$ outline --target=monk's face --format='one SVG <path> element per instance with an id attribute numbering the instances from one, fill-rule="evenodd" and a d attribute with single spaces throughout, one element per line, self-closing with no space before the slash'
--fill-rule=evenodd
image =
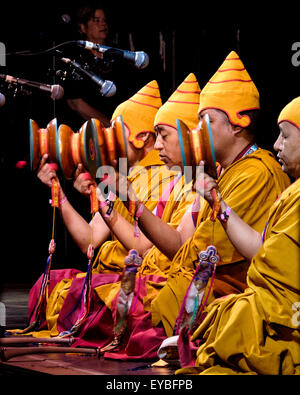
<path id="1" fill-rule="evenodd" d="M 298 178 L 300 175 L 300 130 L 294 125 L 288 121 L 284 121 L 279 124 L 280 133 L 274 145 L 274 149 L 278 152 L 277 156 L 280 163 L 284 172 L 288 173 L 291 177 Z"/>
<path id="2" fill-rule="evenodd" d="M 179 142 L 177 129 L 171 126 L 163 124 L 160 124 L 155 127 L 156 133 L 156 142 L 153 148 L 158 150 L 161 161 L 163 161 L 169 169 L 175 166 L 180 166 L 182 169 L 182 161 Z"/>

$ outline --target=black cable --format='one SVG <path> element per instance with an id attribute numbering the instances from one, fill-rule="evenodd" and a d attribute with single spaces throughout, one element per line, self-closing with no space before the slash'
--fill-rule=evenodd
<path id="1" fill-rule="evenodd" d="M 27 50 L 25 51 L 7 53 L 6 56 L 14 56 L 12 55 L 19 56 L 35 56 L 47 53 L 52 51 L 60 47 L 65 45 L 77 43 L 76 39 L 71 41 L 68 41 L 64 42 L 46 50 L 41 51 L 32 53 Z"/>

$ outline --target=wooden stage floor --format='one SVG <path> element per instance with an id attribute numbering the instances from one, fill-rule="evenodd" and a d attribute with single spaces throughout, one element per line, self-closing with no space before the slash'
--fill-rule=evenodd
<path id="1" fill-rule="evenodd" d="M 45 354 L 37 354 L 25 355 L 12 358 L 6 362 L 0 361 L 0 376 L 16 373 L 24 375 L 40 374 L 57 375 L 120 375 L 124 376 L 133 375 L 151 375 L 174 375 L 176 367 L 152 367 L 150 361 L 140 361 L 128 362 L 105 359 L 103 356 L 99 358 L 94 355 L 51 353 Z M 0 302 L 5 305 L 6 315 L 6 329 L 21 328 L 25 326 L 27 321 L 27 309 L 28 297 L 30 286 L 26 284 L 4 284 L 0 291 Z M 3 325 L 3 316 L 0 315 L 0 325 Z"/>

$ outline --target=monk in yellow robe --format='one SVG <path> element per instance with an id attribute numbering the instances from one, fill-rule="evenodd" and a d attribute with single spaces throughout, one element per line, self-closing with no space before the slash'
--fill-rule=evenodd
<path id="1" fill-rule="evenodd" d="M 128 137 L 128 161 L 131 168 L 129 175 L 134 189 L 139 197 L 150 210 L 154 209 L 163 190 L 173 177 L 175 173 L 169 171 L 159 157 L 157 151 L 153 149 L 154 143 L 154 133 L 153 124 L 155 115 L 161 105 L 160 91 L 156 81 L 152 81 L 142 88 L 131 98 L 117 107 L 112 117 L 112 121 L 122 114 Z M 103 272 L 111 272 L 122 273 L 125 257 L 128 251 L 116 239 L 105 242 L 111 235 L 110 230 L 97 212 L 89 225 L 71 205 L 60 186 L 60 198 L 61 204 L 59 208 L 63 221 L 74 240 L 84 253 L 86 253 L 91 239 L 91 232 L 93 232 L 93 241 L 95 249 L 101 245 L 98 256 L 102 256 L 101 263 Z M 44 325 L 46 332 L 34 332 L 35 336 L 49 335 L 54 336 L 59 333 L 56 327 L 57 318 L 74 278 L 86 276 L 78 270 L 68 269 L 66 270 L 51 270 L 50 283 L 48 287 L 49 294 L 47 299 L 46 314 Z M 46 162 L 48 157 L 44 156 L 41 162 L 38 175 L 42 182 L 51 187 L 53 177 L 59 182 L 55 171 Z M 39 293 L 41 278 L 30 291 L 29 313 L 32 313 Z M 133 222 L 131 217 L 121 201 L 117 200 L 114 205 L 114 209 L 124 215 L 127 220 Z M 79 165 L 75 186 L 79 189 L 84 187 L 83 182 L 79 182 L 82 170 Z M 85 187 L 89 187 L 94 181 L 87 179 Z"/>
<path id="2" fill-rule="evenodd" d="M 195 127 L 197 123 L 197 118 L 196 113 L 199 103 L 200 88 L 195 76 L 192 72 L 179 86 L 166 102 L 160 109 L 155 119 L 155 125 L 167 124 L 172 126 L 177 134 L 176 118 L 184 119 L 187 126 L 191 129 Z M 170 189 L 166 188 L 165 192 L 170 192 L 163 198 L 165 206 L 160 215 L 157 210 L 155 217 L 160 219 L 174 229 L 178 226 L 185 211 L 194 201 L 195 194 L 192 190 L 192 185 L 185 182 L 184 177 L 181 172 L 182 160 L 177 136 L 176 136 L 172 147 L 173 163 L 165 167 L 173 170 L 176 168 L 179 173 L 177 179 L 173 181 Z M 111 219 L 106 219 L 105 215 L 107 208 L 101 210 L 103 217 L 106 221 L 114 235 L 124 245 L 129 249 L 135 246 L 141 256 L 145 256 L 148 251 L 154 245 L 145 238 L 141 237 L 135 240 L 133 236 L 133 232 L 128 229 L 123 218 L 126 218 L 126 214 L 122 215 L 123 219 L 118 214 L 118 219 L 114 217 L 114 224 L 111 224 Z M 167 275 L 169 269 L 170 261 L 168 260 L 167 268 L 163 270 L 164 264 L 161 264 L 160 259 L 156 259 L 156 263 L 153 262 L 154 266 L 149 267 L 148 257 L 143 262 L 141 270 L 148 273 L 159 270 L 160 274 Z M 94 267 L 95 272 L 103 272 L 101 258 L 100 256 L 98 265 Z M 149 212 L 153 211 L 150 207 L 146 206 L 146 208 Z M 135 197 L 139 202 L 139 196 Z M 159 203 L 158 208 L 159 211 L 161 207 Z M 126 203 L 128 207 L 129 198 Z M 158 250 L 159 255 L 163 255 Z"/>
<path id="3" fill-rule="evenodd" d="M 196 364 L 181 369 L 176 373 L 197 374 L 246 374 L 287 375 L 300 374 L 300 225 L 300 96 L 290 102 L 281 112 L 278 119 L 280 134 L 274 146 L 283 170 L 296 180 L 278 198 L 270 209 L 263 236 L 243 222 L 222 195 L 221 210 L 229 213 L 222 225 L 231 241 L 244 257 L 252 259 L 247 276 L 247 288 L 241 295 L 232 294 L 214 301 L 208 308 L 208 314 L 192 336 L 191 340 L 202 343 L 197 351 Z M 207 181 L 204 196 L 211 205 L 209 194 L 211 188 L 218 188 L 214 181 L 207 176 Z"/>
<path id="4" fill-rule="evenodd" d="M 220 164 L 218 182 L 219 188 L 236 212 L 249 224 L 259 232 L 263 230 L 268 210 L 275 199 L 290 183 L 288 176 L 282 172 L 272 153 L 258 147 L 255 143 L 254 127 L 256 114 L 259 109 L 259 93 L 236 52 L 231 52 L 217 72 L 206 85 L 200 95 L 199 118 L 209 115 L 216 161 Z M 190 233 L 183 222 L 177 229 L 172 229 L 165 224 L 161 225 L 160 235 L 155 235 L 152 231 L 154 222 L 146 210 L 138 220 L 143 231 L 151 240 L 172 262 L 167 283 L 151 304 L 153 326 L 163 325 L 167 335 L 171 337 L 185 295 L 199 261 L 199 253 L 212 244 L 216 247 L 220 259 L 217 266 L 210 299 L 229 294 L 243 292 L 246 286 L 246 274 L 250 263 L 234 248 L 221 225 L 217 222 L 212 222 L 210 218 L 212 211 L 207 203 L 202 206 L 198 215 L 196 230 Z M 161 143 L 161 158 L 164 154 L 166 143 L 163 136 L 157 135 Z"/>

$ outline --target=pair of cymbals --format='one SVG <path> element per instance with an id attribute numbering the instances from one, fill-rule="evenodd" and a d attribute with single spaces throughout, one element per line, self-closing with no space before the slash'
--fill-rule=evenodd
<path id="1" fill-rule="evenodd" d="M 208 113 L 204 117 L 194 129 L 190 130 L 185 123 L 177 119 L 177 128 L 183 167 L 190 166 L 197 166 L 201 160 L 205 162 L 204 168 L 206 173 L 216 179 L 217 175 L 216 161 L 211 128 Z"/>
<path id="2" fill-rule="evenodd" d="M 97 170 L 100 166 L 111 165 L 115 165 L 119 157 L 127 158 L 127 140 L 123 120 L 120 115 L 113 123 L 112 128 L 104 128 L 99 120 L 95 119 L 91 119 L 85 122 L 78 132 L 74 132 L 69 126 L 62 124 L 58 129 L 56 119 L 52 120 L 45 129 L 40 129 L 35 121 L 30 120 L 30 154 L 31 170 L 35 170 L 42 156 L 47 153 L 50 162 L 58 163 L 66 179 L 72 179 L 79 163 L 82 163 L 85 169 L 90 173 L 93 178 L 96 178 Z"/>

